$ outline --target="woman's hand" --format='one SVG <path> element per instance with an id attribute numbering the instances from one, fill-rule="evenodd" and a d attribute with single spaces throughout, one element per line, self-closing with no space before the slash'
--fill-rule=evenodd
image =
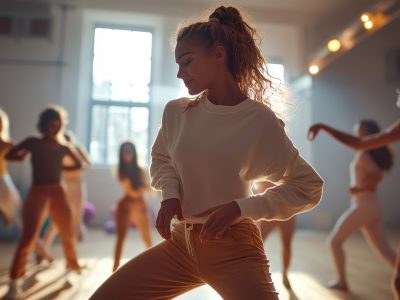
<path id="1" fill-rule="evenodd" d="M 156 222 L 156 227 L 158 231 L 163 238 L 167 240 L 171 238 L 171 231 L 170 227 L 171 225 L 171 221 L 174 217 L 176 215 L 179 220 L 183 220 L 183 216 L 181 207 L 179 199 L 176 198 L 173 198 L 162 201 L 160 210 L 159 210 Z"/>
<path id="2" fill-rule="evenodd" d="M 193 216 L 198 217 L 210 216 L 204 224 L 200 233 L 199 237 L 201 241 L 213 239 L 220 239 L 225 232 L 230 228 L 241 215 L 240 207 L 238 205 L 235 201 L 214 207 Z"/>
<path id="3" fill-rule="evenodd" d="M 323 129 L 323 124 L 319 123 L 313 125 L 309 128 L 308 135 L 308 139 L 311 141 L 313 141 L 316 137 L 321 129 Z"/>

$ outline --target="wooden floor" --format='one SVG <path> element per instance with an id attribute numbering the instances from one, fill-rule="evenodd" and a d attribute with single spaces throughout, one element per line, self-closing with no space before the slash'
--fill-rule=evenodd
<path id="1" fill-rule="evenodd" d="M 281 300 L 332 300 L 336 299 L 351 300 L 380 300 L 393 299 L 390 288 L 391 269 L 378 257 L 371 250 L 361 235 L 355 235 L 346 243 L 345 248 L 348 260 L 348 275 L 351 286 L 351 293 L 345 293 L 335 292 L 324 287 L 325 283 L 333 278 L 334 274 L 331 260 L 327 246 L 325 233 L 310 231 L 298 231 L 294 243 L 292 267 L 289 275 L 292 285 L 293 291 L 289 293 L 281 284 L 280 271 L 281 258 L 279 236 L 274 232 L 265 244 L 266 250 L 270 260 L 273 278 Z M 114 244 L 114 236 L 107 234 L 100 230 L 91 230 L 84 241 L 79 246 L 79 252 L 81 260 L 87 267 L 82 275 L 69 275 L 69 281 L 72 285 L 67 284 L 61 250 L 59 245 L 54 246 L 54 253 L 58 259 L 50 266 L 38 266 L 30 265 L 26 280 L 23 286 L 24 294 L 24 299 L 48 300 L 52 299 L 69 300 L 86 300 L 92 293 L 110 274 L 112 263 L 111 256 Z M 7 289 L 8 280 L 7 269 L 10 263 L 15 246 L 11 243 L 0 243 L 0 298 L 4 295 Z M 176 298 L 182 300 L 208 300 L 221 298 L 215 291 L 208 286 L 204 286 Z M 125 258 L 136 255 L 144 249 L 137 232 L 132 232 L 129 236 L 124 250 Z M 390 240 L 391 244 L 394 248 L 399 242 L 392 233 Z M 152 233 L 157 243 L 160 239 L 157 233 Z"/>

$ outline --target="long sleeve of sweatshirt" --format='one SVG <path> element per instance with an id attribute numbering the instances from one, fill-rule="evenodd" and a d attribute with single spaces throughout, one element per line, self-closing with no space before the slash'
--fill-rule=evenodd
<path id="1" fill-rule="evenodd" d="M 180 183 L 178 175 L 177 175 L 170 156 L 167 149 L 167 133 L 166 129 L 168 125 L 166 123 L 166 119 L 163 115 L 162 125 L 154 142 L 151 153 L 152 161 L 150 167 L 150 172 L 151 180 L 150 184 L 154 189 L 162 191 L 162 199 L 164 200 L 174 198 L 180 199 Z"/>
<path id="2" fill-rule="evenodd" d="M 243 217 L 250 217 L 254 219 L 281 220 L 287 219 L 296 214 L 309 210 L 318 204 L 321 198 L 323 181 L 311 166 L 302 158 L 285 133 L 284 126 L 271 110 L 260 103 L 249 99 L 235 106 L 223 106 L 212 104 L 207 98 L 203 99 L 197 104 L 187 109 L 188 99 L 182 98 L 168 103 L 164 111 L 162 126 L 152 148 L 152 161 L 150 169 L 152 187 L 162 191 L 163 199 L 180 198 L 184 217 L 190 221 L 203 223 L 207 218 L 196 218 L 195 215 L 212 207 L 233 201 L 238 203 Z M 258 180 L 269 180 L 278 185 L 261 195 L 251 195 L 250 186 Z"/>
<path id="3" fill-rule="evenodd" d="M 301 157 L 284 131 L 284 125 L 279 119 L 271 118 L 271 122 L 269 122 L 264 134 L 257 148 L 258 165 L 264 170 L 262 178 L 274 182 L 277 186 L 266 191 L 265 193 L 242 198 L 236 200 L 240 208 L 243 217 L 251 217 L 255 219 L 278 220 L 284 220 L 289 218 L 298 213 L 310 210 L 317 205 L 321 198 L 323 181 L 310 165 Z"/>

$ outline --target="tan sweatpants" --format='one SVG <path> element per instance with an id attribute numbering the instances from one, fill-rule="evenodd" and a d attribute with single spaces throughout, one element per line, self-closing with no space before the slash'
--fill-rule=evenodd
<path id="1" fill-rule="evenodd" d="M 207 283 L 212 287 L 225 299 L 258 299 L 277 300 L 278 296 L 272 281 L 268 263 L 258 227 L 252 220 L 246 219 L 232 226 L 221 239 L 206 241 L 201 243 L 198 237 L 202 226 L 196 224 L 190 232 L 190 224 L 177 223 L 172 226 L 172 239 L 163 241 L 134 258 L 124 265 L 104 282 L 90 298 L 92 300 L 117 299 L 171 299 L 192 289 Z M 187 235 L 185 240 L 185 227 Z"/>
<path id="2" fill-rule="evenodd" d="M 67 268 L 74 270 L 79 270 L 79 267 L 75 250 L 75 242 L 73 234 L 71 209 L 67 202 L 64 189 L 61 184 L 44 184 L 42 185 L 33 185 L 30 190 L 26 201 L 23 206 L 22 220 L 23 219 L 22 235 L 17 247 L 11 267 L 10 272 L 10 276 L 13 280 L 24 275 L 26 268 L 27 257 L 34 246 L 38 237 L 41 225 L 43 224 L 44 219 L 48 214 L 59 230 L 61 240 L 64 252 L 67 262 Z"/>

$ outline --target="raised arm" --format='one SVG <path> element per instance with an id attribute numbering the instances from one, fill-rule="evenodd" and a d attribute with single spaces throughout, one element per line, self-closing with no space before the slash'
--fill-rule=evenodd
<path id="1" fill-rule="evenodd" d="M 359 148 L 361 150 L 368 150 L 382 147 L 395 142 L 399 142 L 400 140 L 400 121 L 397 121 L 388 128 L 380 133 L 375 134 L 364 137 L 360 143 Z"/>
<path id="2" fill-rule="evenodd" d="M 360 145 L 362 141 L 362 139 L 353 135 L 340 131 L 334 128 L 322 123 L 318 123 L 313 125 L 309 128 L 308 135 L 309 140 L 314 140 L 318 134 L 320 130 L 327 132 L 327 133 L 338 141 L 347 146 L 356 150 L 358 150 Z"/>
<path id="3" fill-rule="evenodd" d="M 12 161 L 22 161 L 31 150 L 33 145 L 34 139 L 32 138 L 28 138 L 23 141 L 10 149 L 7 153 L 5 157 L 7 160 Z"/>
<path id="4" fill-rule="evenodd" d="M 318 123 L 311 126 L 308 133 L 308 138 L 313 141 L 318 134 L 321 129 L 343 144 L 355 150 L 368 150 L 378 148 L 397 141 L 400 141 L 400 120 L 387 129 L 379 133 L 371 135 L 361 138 L 338 130 L 334 128 L 322 123 Z"/>

